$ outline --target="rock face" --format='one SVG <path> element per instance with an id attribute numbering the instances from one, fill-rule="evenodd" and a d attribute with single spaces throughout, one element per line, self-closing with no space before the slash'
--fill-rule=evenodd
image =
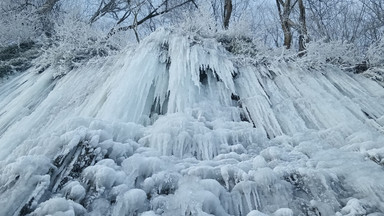
<path id="1" fill-rule="evenodd" d="M 384 88 L 360 74 L 347 73 L 332 65 L 311 67 L 292 61 L 286 62 L 266 56 L 261 64 L 248 64 L 238 60 L 241 56 L 231 53 L 216 38 L 205 38 L 162 30 L 148 37 L 136 48 L 101 62 L 80 67 L 54 80 L 55 71 L 50 67 L 40 74 L 32 68 L 7 80 L 0 87 L 0 207 L 0 215 L 238 215 L 365 215 L 384 212 L 384 174 L 383 170 L 384 146 Z"/>
<path id="2" fill-rule="evenodd" d="M 39 50 L 39 46 L 32 42 L 26 42 L 18 45 L 14 45 L 9 47 L 4 48 L 0 48 L 0 78 L 9 77 L 7 76 L 11 75 L 16 72 L 20 72 L 26 70 L 32 66 L 31 61 L 39 56 L 40 52 Z"/>

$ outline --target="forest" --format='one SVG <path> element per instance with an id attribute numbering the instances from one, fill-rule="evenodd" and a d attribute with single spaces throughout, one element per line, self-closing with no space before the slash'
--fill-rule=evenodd
<path id="1" fill-rule="evenodd" d="M 246 38 L 254 41 L 268 49 L 286 48 L 291 55 L 310 55 L 314 52 L 330 61 L 353 64 L 360 70 L 366 70 L 370 67 L 382 63 L 382 47 L 384 43 L 382 37 L 384 22 L 384 3 L 379 0 L 275 0 L 211 0 L 207 1 L 189 0 L 102 0 L 95 1 L 52 0 L 5 0 L 0 3 L 1 16 L 0 23 L 1 34 L 0 39 L 0 46 L 3 51 L 1 59 L 2 64 L 0 71 L 2 76 L 29 65 L 15 60 L 9 63 L 3 62 L 15 55 L 15 44 L 22 51 L 30 50 L 31 46 L 39 48 L 33 52 L 28 53 L 28 58 L 33 58 L 39 55 L 47 55 L 47 63 L 43 67 L 54 65 L 61 67 L 71 67 L 81 61 L 86 61 L 96 56 L 110 55 L 127 46 L 139 42 L 148 35 L 160 28 L 179 28 L 185 31 L 198 32 L 212 37 L 225 31 L 237 38 Z"/>

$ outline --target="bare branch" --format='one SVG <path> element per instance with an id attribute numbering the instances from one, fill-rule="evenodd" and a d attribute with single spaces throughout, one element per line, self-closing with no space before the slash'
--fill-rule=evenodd
<path id="1" fill-rule="evenodd" d="M 45 14 L 49 13 L 53 9 L 57 2 L 61 1 L 59 0 L 47 0 L 44 4 L 38 11 L 39 14 Z"/>
<path id="2" fill-rule="evenodd" d="M 166 7 L 164 10 L 160 11 L 158 10 L 167 3 L 167 0 L 165 1 L 163 1 L 162 4 L 161 4 L 153 10 L 147 15 L 146 16 L 130 25 L 117 28 L 118 29 L 112 28 L 110 31 L 107 36 L 107 39 L 113 35 L 118 32 L 125 31 L 133 29 L 142 24 L 148 20 L 149 20 L 160 15 L 167 13 L 175 9 L 183 6 L 189 3 L 191 3 L 195 4 L 194 0 L 187 0 L 181 3 L 169 8 Z"/>

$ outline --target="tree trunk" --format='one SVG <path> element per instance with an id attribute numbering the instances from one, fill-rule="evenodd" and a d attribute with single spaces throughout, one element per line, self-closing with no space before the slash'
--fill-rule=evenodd
<path id="1" fill-rule="evenodd" d="M 291 0 L 287 0 L 284 2 L 281 0 L 276 0 L 276 2 L 279 14 L 281 24 L 283 32 L 284 32 L 284 46 L 288 49 L 292 48 L 291 47 L 292 41 L 292 37 L 291 26 L 289 18 L 292 8 L 291 4 Z M 283 6 L 283 9 L 280 7 Z"/>
<path id="2" fill-rule="evenodd" d="M 229 25 L 230 18 L 232 13 L 233 6 L 232 5 L 232 0 L 225 0 L 224 11 L 224 15 L 223 20 L 224 28 L 227 29 L 228 29 Z"/>
<path id="3" fill-rule="evenodd" d="M 283 45 L 288 49 L 292 48 L 291 47 L 292 41 L 292 34 L 291 29 L 288 23 L 284 22 L 282 27 L 284 32 L 284 43 Z"/>
<path id="4" fill-rule="evenodd" d="M 305 8 L 303 2 L 303 0 L 299 0 L 298 2 L 300 14 L 299 19 L 300 24 L 299 37 L 299 52 L 301 52 L 305 50 L 306 44 L 308 41 L 308 36 L 306 24 L 306 19 Z"/>

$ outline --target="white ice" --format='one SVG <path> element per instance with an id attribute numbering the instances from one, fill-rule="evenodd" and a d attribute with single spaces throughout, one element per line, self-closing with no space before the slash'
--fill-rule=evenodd
<path id="1" fill-rule="evenodd" d="M 54 79 L 55 70 L 50 68 L 39 75 L 33 68 L 0 82 L 0 215 L 83 215 L 274 215 L 278 216 L 301 215 L 383 215 L 384 209 L 384 88 L 377 83 L 361 75 L 344 72 L 336 66 L 328 65 L 310 68 L 303 63 L 278 61 L 271 58 L 269 64 L 241 64 L 214 38 L 206 38 L 160 29 L 147 38 L 137 47 L 128 49 L 119 55 L 85 65 Z"/>

